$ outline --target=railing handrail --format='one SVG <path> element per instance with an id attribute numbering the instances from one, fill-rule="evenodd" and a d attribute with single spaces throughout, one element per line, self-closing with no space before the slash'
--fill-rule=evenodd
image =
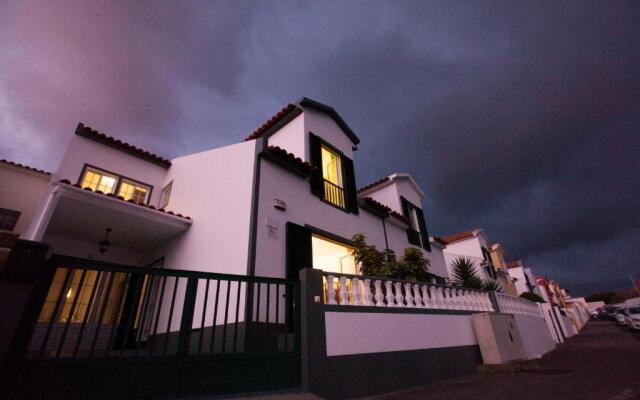
<path id="1" fill-rule="evenodd" d="M 324 178 L 323 179 L 325 183 L 327 183 L 337 189 L 344 191 L 344 188 Z"/>
<path id="2" fill-rule="evenodd" d="M 381 277 L 377 276 L 363 275 L 351 274 L 334 272 L 322 271 L 324 277 L 325 276 L 332 275 L 338 277 L 344 276 L 348 278 L 357 278 L 362 280 L 366 279 L 370 279 L 372 281 L 378 280 L 385 281 L 399 282 L 404 284 L 408 283 L 412 284 L 435 286 L 433 287 L 452 288 L 460 289 L 483 293 L 488 293 L 490 292 L 482 289 L 469 288 L 462 286 L 450 285 L 446 285 L 428 282 L 416 281 L 403 280 L 395 278 Z"/>
<path id="3" fill-rule="evenodd" d="M 91 261 L 74 257 L 53 254 L 51 257 L 51 261 L 55 268 L 84 269 L 103 271 L 130 272 L 163 276 L 173 276 L 183 278 L 195 278 L 208 279 L 227 280 L 249 282 L 290 284 L 299 285 L 300 281 L 291 279 L 262 277 L 243 275 L 228 274 L 191 270 L 182 270 L 167 268 L 157 268 L 132 266 L 116 264 L 103 261 Z"/>

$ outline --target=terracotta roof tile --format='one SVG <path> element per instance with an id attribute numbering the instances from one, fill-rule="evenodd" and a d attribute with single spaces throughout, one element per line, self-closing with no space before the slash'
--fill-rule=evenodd
<path id="1" fill-rule="evenodd" d="M 517 261 L 508 262 L 507 261 L 506 266 L 508 269 L 520 267 L 523 267 L 522 261 L 521 260 L 517 260 Z"/>
<path id="2" fill-rule="evenodd" d="M 86 126 L 82 123 L 79 123 L 76 129 L 75 134 L 108 146 L 132 155 L 165 168 L 169 168 L 172 164 L 169 160 L 149 152 L 149 151 L 142 149 L 97 131 L 88 126 Z"/>
<path id="3" fill-rule="evenodd" d="M 366 207 L 372 208 L 400 220 L 410 226 L 410 221 L 405 217 L 401 214 L 394 211 L 387 206 L 377 201 L 370 197 L 361 197 L 360 200 Z"/>
<path id="4" fill-rule="evenodd" d="M 474 237 L 475 233 L 475 230 L 470 230 L 472 231 L 468 231 L 449 236 L 443 238 L 441 239 L 447 243 L 447 244 L 461 240 L 469 238 Z"/>
<path id="5" fill-rule="evenodd" d="M 377 186 L 389 181 L 390 178 L 389 177 L 385 177 L 383 178 L 378 180 L 359 189 L 356 191 L 359 193 Z"/>
<path id="6" fill-rule="evenodd" d="M 126 200 L 121 196 L 117 196 L 111 193 L 106 194 L 99 190 L 94 191 L 90 187 L 86 187 L 82 188 L 79 183 L 72 184 L 68 179 L 63 179 L 58 181 L 63 184 L 79 188 L 89 191 L 93 193 L 102 195 L 108 197 L 114 198 L 125 202 L 135 204 L 135 205 L 147 208 L 179 217 L 188 220 L 192 220 L 192 218 L 188 216 L 184 216 L 180 213 L 176 213 L 164 209 L 158 209 L 151 205 L 148 205 L 144 203 L 137 203 L 131 199 Z"/>
<path id="7" fill-rule="evenodd" d="M 447 245 L 447 242 L 443 239 L 437 236 L 432 236 L 432 237 L 434 241 L 439 243 L 443 245 Z"/>
<path id="8" fill-rule="evenodd" d="M 298 174 L 305 177 L 309 175 L 315 168 L 312 164 L 304 161 L 298 157 L 277 146 L 270 146 L 261 154 L 266 158 L 274 162 L 293 169 Z"/>
<path id="9" fill-rule="evenodd" d="M 267 121 L 245 138 L 244 141 L 248 141 L 256 139 L 262 136 L 271 128 L 286 117 L 292 113 L 297 110 L 298 114 L 302 111 L 294 104 L 289 104 L 274 115 Z"/>
<path id="10" fill-rule="evenodd" d="M 35 168 L 25 165 L 11 161 L 3 159 L 0 159 L 0 163 L 6 164 L 32 171 L 33 172 L 39 173 L 41 174 L 50 176 L 51 174 L 52 173 L 46 171 Z"/>

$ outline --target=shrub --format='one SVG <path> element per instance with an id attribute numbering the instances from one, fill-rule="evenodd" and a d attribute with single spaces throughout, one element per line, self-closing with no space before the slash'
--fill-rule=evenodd
<path id="1" fill-rule="evenodd" d="M 534 302 L 542 303 L 546 303 L 545 300 L 538 295 L 534 293 L 530 292 L 524 292 L 518 297 Z"/>
<path id="2" fill-rule="evenodd" d="M 453 272 L 452 281 L 457 284 L 466 288 L 479 289 L 483 289 L 483 280 L 477 275 L 474 263 L 471 259 L 464 257 L 458 257 L 452 262 Z"/>
<path id="3" fill-rule="evenodd" d="M 359 233 L 352 237 L 354 250 L 353 253 L 355 261 L 361 265 L 360 271 L 363 275 L 383 277 L 415 281 L 428 281 L 428 268 L 430 264 L 429 260 L 424 258 L 420 250 L 412 247 L 405 248 L 402 256 L 398 261 L 393 250 L 388 250 L 381 251 L 377 250 L 375 246 L 367 244 L 365 234 Z"/>

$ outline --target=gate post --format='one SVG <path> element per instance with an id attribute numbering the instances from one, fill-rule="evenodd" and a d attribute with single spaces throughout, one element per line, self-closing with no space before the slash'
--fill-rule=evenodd
<path id="1" fill-rule="evenodd" d="M 52 277 L 54 269 L 47 267 L 46 256 L 49 246 L 43 243 L 23 240 L 17 240 L 14 245 L 4 266 L 0 271 L 0 315 L 2 315 L 2 322 L 0 326 L 0 376 L 12 371 L 25 355 L 41 308 L 46 296 Z"/>
<path id="2" fill-rule="evenodd" d="M 325 322 L 323 298 L 323 275 L 321 270 L 306 268 L 299 271 L 301 292 L 300 300 L 301 304 L 301 382 L 303 390 L 315 393 L 321 392 L 326 380 L 326 351 Z"/>

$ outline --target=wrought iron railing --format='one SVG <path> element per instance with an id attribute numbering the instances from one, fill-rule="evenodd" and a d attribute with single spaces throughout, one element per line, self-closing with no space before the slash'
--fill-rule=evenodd
<path id="1" fill-rule="evenodd" d="M 345 204 L 344 189 L 337 185 L 325 179 L 324 182 L 324 199 L 329 202 L 341 208 L 345 208 Z"/>
<path id="2" fill-rule="evenodd" d="M 166 269 L 130 267 L 55 256 L 51 259 L 55 273 L 29 345 L 28 358 L 86 358 L 124 356 L 129 357 L 156 355 L 165 356 L 169 355 L 230 354 L 249 352 L 292 352 L 298 349 L 298 310 L 299 282 L 291 280 Z"/>

